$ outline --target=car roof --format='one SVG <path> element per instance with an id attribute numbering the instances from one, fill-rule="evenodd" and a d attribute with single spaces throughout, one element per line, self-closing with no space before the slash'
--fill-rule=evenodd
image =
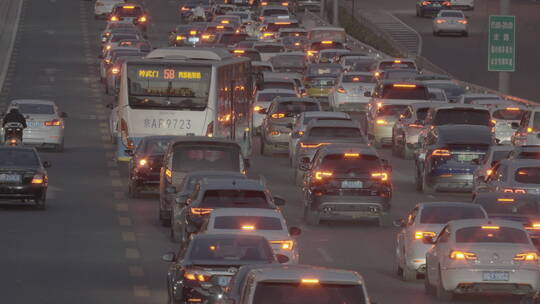
<path id="1" fill-rule="evenodd" d="M 273 209 L 251 208 L 219 208 L 211 212 L 210 217 L 214 218 L 220 216 L 257 216 L 262 217 L 262 216 L 279 218 L 284 219 L 282 212 L 277 209 Z"/>
<path id="2" fill-rule="evenodd" d="M 346 72 L 341 75 L 345 76 L 349 76 L 351 75 L 354 76 L 373 76 L 373 73 L 369 72 L 349 71 L 351 72 Z"/>
<path id="3" fill-rule="evenodd" d="M 323 127 L 348 127 L 361 128 L 358 126 L 358 122 L 350 120 L 313 120 L 308 124 L 308 128 Z"/>
<path id="4" fill-rule="evenodd" d="M 410 104 L 411 108 L 415 109 L 428 107 L 432 107 L 437 104 L 439 103 L 437 102 L 430 101 L 426 101 L 424 102 L 418 102 Z"/>
<path id="5" fill-rule="evenodd" d="M 349 270 L 333 269 L 316 266 L 300 265 L 280 265 L 282 266 L 271 267 L 267 267 L 259 269 L 254 269 L 250 272 L 254 277 L 257 282 L 265 281 L 270 282 L 284 282 L 299 283 L 303 278 L 317 279 L 324 284 L 336 284 L 359 285 L 363 285 L 364 282 L 361 276 L 356 272 Z"/>
<path id="6" fill-rule="evenodd" d="M 151 135 L 149 136 L 145 136 L 141 139 L 142 141 L 155 140 L 159 140 L 163 139 L 165 140 L 169 139 L 173 139 L 179 136 L 173 135 Z"/>
<path id="7" fill-rule="evenodd" d="M 491 109 L 493 111 L 510 108 L 516 108 L 522 110 L 526 110 L 529 108 L 525 105 L 523 105 L 510 102 L 512 101 L 507 101 L 507 104 L 494 104 Z"/>
<path id="8" fill-rule="evenodd" d="M 515 149 L 515 147 L 511 145 L 494 145 L 496 144 L 492 145 L 489 148 L 490 151 L 514 151 Z"/>
<path id="9" fill-rule="evenodd" d="M 397 84 L 407 84 L 425 87 L 426 86 L 424 82 L 415 80 L 407 80 L 389 79 L 384 79 L 380 82 L 385 86 Z"/>
<path id="10" fill-rule="evenodd" d="M 12 146 L 2 145 L 1 147 L 0 145 L 0 150 L 17 150 L 30 151 L 34 151 L 37 155 L 37 151 L 34 147 L 26 146 Z"/>
<path id="11" fill-rule="evenodd" d="M 322 117 L 326 118 L 327 117 L 346 118 L 350 118 L 350 115 L 344 112 L 339 112 L 321 111 L 305 111 L 307 112 L 303 112 L 304 117 Z"/>
<path id="12" fill-rule="evenodd" d="M 38 99 L 15 99 L 10 102 L 10 105 L 21 104 L 42 104 L 55 105 L 55 103 L 54 101 Z"/>
<path id="13" fill-rule="evenodd" d="M 219 189 L 236 190 L 248 190 L 265 191 L 266 189 L 262 182 L 258 180 L 248 179 L 244 179 L 226 178 L 222 179 L 204 178 L 201 182 L 205 190 Z"/>
<path id="14" fill-rule="evenodd" d="M 477 125 L 465 125 L 462 124 L 458 125 L 448 125 L 434 126 L 434 127 L 445 141 L 448 141 L 456 143 L 471 144 L 492 144 L 492 133 L 491 128 L 487 126 Z"/>
<path id="15" fill-rule="evenodd" d="M 504 159 L 500 161 L 499 162 L 499 163 L 508 165 L 509 168 L 518 169 L 516 168 L 529 167 L 540 167 L 540 159 L 528 159 L 514 158 L 512 159 Z"/>
<path id="16" fill-rule="evenodd" d="M 433 207 L 453 207 L 472 208 L 478 208 L 478 206 L 470 203 L 471 202 L 422 202 L 417 204 L 418 208 Z"/>
<path id="17" fill-rule="evenodd" d="M 536 202 L 540 203 L 540 196 L 533 194 L 521 194 L 511 193 L 489 192 L 480 192 L 476 194 L 474 201 L 476 203 L 485 203 L 494 202 L 501 198 L 504 199 L 514 199 L 517 203 L 522 202 Z"/>
<path id="18" fill-rule="evenodd" d="M 513 148 L 521 153 L 522 152 L 540 152 L 540 146 L 538 145 L 523 145 L 521 146 L 517 146 Z M 511 145 L 510 147 L 512 147 Z"/>
<path id="19" fill-rule="evenodd" d="M 465 219 L 450 221 L 449 224 L 454 230 L 458 230 L 458 229 L 470 227 L 487 226 L 500 226 L 507 227 L 516 228 L 520 230 L 525 230 L 521 222 L 507 220 L 495 219 L 490 218 L 488 219 Z"/>
<path id="20" fill-rule="evenodd" d="M 257 91 L 257 96 L 258 94 L 269 93 L 286 93 L 297 94 L 296 91 L 289 89 L 269 88 L 271 89 L 265 89 Z"/>
<path id="21" fill-rule="evenodd" d="M 435 107 L 432 109 L 435 111 L 443 110 L 448 109 L 460 109 L 477 110 L 481 110 L 488 111 L 486 107 L 472 104 L 466 104 L 446 103 L 436 103 Z"/>
<path id="22" fill-rule="evenodd" d="M 265 240 L 267 239 L 263 236 L 253 234 L 233 233 L 218 233 L 220 234 L 207 233 L 199 234 L 201 233 L 197 234 L 194 234 L 193 239 L 194 240 L 209 240 L 207 239 L 213 240 L 217 240 L 215 239 L 221 240 L 234 239 L 238 238 L 247 239 L 256 239 L 261 240 L 261 239 Z"/>

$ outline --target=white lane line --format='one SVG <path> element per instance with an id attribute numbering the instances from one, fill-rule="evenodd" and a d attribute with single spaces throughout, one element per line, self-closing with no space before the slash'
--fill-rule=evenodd
<path id="1" fill-rule="evenodd" d="M 122 232 L 122 240 L 127 242 L 136 241 L 136 237 L 134 232 Z"/>
<path id="2" fill-rule="evenodd" d="M 334 263 L 334 259 L 328 254 L 328 252 L 323 248 L 320 247 L 316 249 L 326 262 L 330 263 Z"/>
<path id="3" fill-rule="evenodd" d="M 116 162 L 114 161 L 107 161 L 107 166 L 110 168 L 116 168 L 118 167 Z M 104 144 L 104 147 L 107 148 L 109 148 L 107 147 L 112 145 L 109 144 Z"/>
<path id="4" fill-rule="evenodd" d="M 139 259 L 141 256 L 139 250 L 135 248 L 126 248 L 125 253 L 126 258 L 131 259 Z"/>
<path id="5" fill-rule="evenodd" d="M 137 278 L 144 277 L 144 271 L 142 267 L 138 266 L 129 266 L 128 269 L 129 273 L 131 277 L 135 277 Z"/>
<path id="6" fill-rule="evenodd" d="M 0 72 L 0 90 L 2 89 L 3 83 L 5 79 L 8 68 L 10 64 L 11 59 L 16 40 L 20 41 L 20 37 L 18 37 L 17 33 L 19 28 L 19 24 L 21 20 L 21 15 L 23 4 L 26 5 L 26 1 L 19 1 L 19 6 L 17 9 L 16 16 L 12 30 L 12 35 L 6 55 L 4 61 L 1 66 L 4 68 Z"/>
<path id="7" fill-rule="evenodd" d="M 148 287 L 144 285 L 135 285 L 134 287 L 133 285 L 133 290 L 135 297 L 149 297 L 150 295 L 150 291 Z"/>
<path id="8" fill-rule="evenodd" d="M 117 170 L 109 170 L 109 175 L 113 177 L 118 177 L 120 176 L 120 172 Z"/>
<path id="9" fill-rule="evenodd" d="M 130 218 L 125 216 L 120 216 L 119 219 L 119 224 L 122 226 L 131 226 L 132 224 L 132 222 Z"/>
<path id="10" fill-rule="evenodd" d="M 56 32 L 56 30 L 48 29 L 50 30 L 46 30 L 45 32 L 50 35 L 54 35 Z"/>
<path id="11" fill-rule="evenodd" d="M 115 207 L 118 212 L 127 212 L 129 209 L 128 204 L 126 203 L 117 203 Z"/>
<path id="12" fill-rule="evenodd" d="M 113 197 L 117 200 L 120 200 L 125 199 L 125 195 L 124 192 L 116 191 L 113 193 Z"/>
<path id="13" fill-rule="evenodd" d="M 122 180 L 117 178 L 113 178 L 111 181 L 112 186 L 115 187 L 123 187 L 123 185 Z"/>

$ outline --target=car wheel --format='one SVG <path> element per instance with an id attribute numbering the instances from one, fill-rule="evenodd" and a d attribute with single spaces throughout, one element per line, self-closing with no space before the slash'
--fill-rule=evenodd
<path id="1" fill-rule="evenodd" d="M 62 139 L 61 143 L 56 145 L 55 147 L 55 151 L 58 152 L 63 152 L 64 150 L 64 139 Z"/>
<path id="2" fill-rule="evenodd" d="M 442 281 L 442 277 L 440 269 L 439 270 L 439 278 L 436 289 L 436 295 L 439 300 L 447 302 L 451 301 L 453 297 L 453 293 L 452 291 L 448 291 L 444 289 Z"/>
<path id="3" fill-rule="evenodd" d="M 468 32 L 466 31 L 464 32 L 463 32 L 462 36 L 464 37 L 468 37 Z"/>
<path id="4" fill-rule="evenodd" d="M 417 274 L 416 270 L 412 270 L 408 267 L 406 265 L 403 267 L 403 271 L 402 278 L 404 281 L 415 281 L 417 278 Z"/>
<path id="5" fill-rule="evenodd" d="M 46 211 L 46 193 L 44 193 L 41 197 L 34 200 L 35 205 L 36 209 L 44 211 L 45 209 Z"/>
<path id="6" fill-rule="evenodd" d="M 427 265 L 426 266 L 426 272 L 424 276 L 424 290 L 426 294 L 430 295 L 434 295 L 435 293 L 434 287 L 430 284 L 428 276 Z"/>

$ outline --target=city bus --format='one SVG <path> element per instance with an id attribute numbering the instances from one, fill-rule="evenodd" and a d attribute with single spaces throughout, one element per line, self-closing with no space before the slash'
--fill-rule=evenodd
<path id="1" fill-rule="evenodd" d="M 142 137 L 152 135 L 184 135 L 203 136 L 232 139 L 239 143 L 244 157 L 250 157 L 252 148 L 252 116 L 251 109 L 252 95 L 251 66 L 248 58 L 232 57 L 229 52 L 217 49 L 213 51 L 198 49 L 198 58 L 180 56 L 183 48 L 175 48 L 178 52 L 154 50 L 145 58 L 126 61 L 123 65 L 117 106 L 112 111 L 111 128 L 117 143 L 117 157 L 119 161 L 128 161 L 129 157 L 125 150 L 133 150 Z M 205 52 L 209 54 L 207 59 L 203 59 Z M 189 48 L 188 54 L 195 49 Z"/>

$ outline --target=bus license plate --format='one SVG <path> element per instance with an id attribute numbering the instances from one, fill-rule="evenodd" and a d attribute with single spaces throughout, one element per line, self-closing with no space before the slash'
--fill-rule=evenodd
<path id="1" fill-rule="evenodd" d="M 482 275 L 483 282 L 484 281 L 509 281 L 509 272 L 504 272 L 488 271 L 484 271 Z"/>
<path id="2" fill-rule="evenodd" d="M 341 183 L 341 187 L 344 188 L 362 188 L 363 186 L 363 185 L 362 181 L 348 180 L 350 181 L 342 181 Z"/>
<path id="3" fill-rule="evenodd" d="M 218 279 L 218 284 L 223 287 L 227 286 L 229 283 L 231 279 L 231 277 L 229 276 L 219 276 Z"/>
<path id="4" fill-rule="evenodd" d="M 145 119 L 144 122 L 144 128 L 161 129 L 191 129 L 191 120 L 175 119 Z"/>
<path id="5" fill-rule="evenodd" d="M 7 183 L 19 183 L 21 180 L 21 176 L 19 175 L 4 174 L 0 174 L 0 182 Z"/>

